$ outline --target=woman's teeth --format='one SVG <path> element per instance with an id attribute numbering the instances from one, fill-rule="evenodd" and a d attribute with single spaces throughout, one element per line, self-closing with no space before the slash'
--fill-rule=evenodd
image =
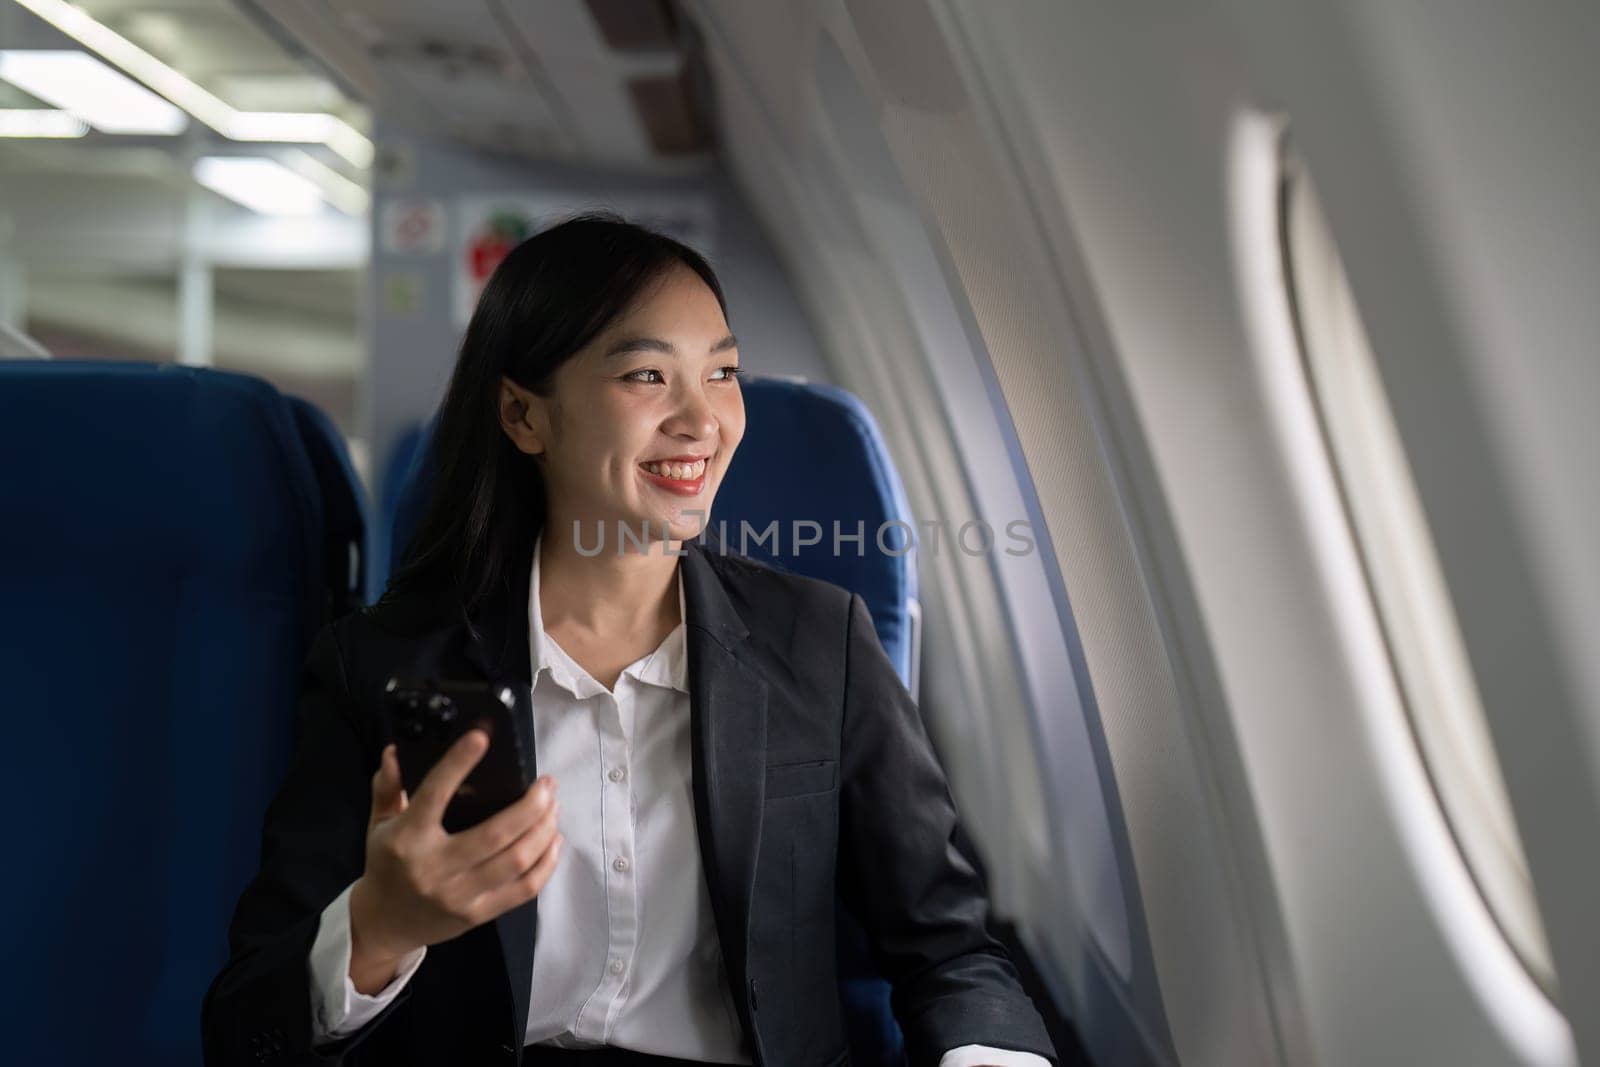
<path id="1" fill-rule="evenodd" d="M 641 465 L 646 471 L 656 476 L 679 480 L 691 481 L 700 477 L 705 471 L 706 461 L 702 459 L 689 464 L 677 463 L 645 463 Z"/>

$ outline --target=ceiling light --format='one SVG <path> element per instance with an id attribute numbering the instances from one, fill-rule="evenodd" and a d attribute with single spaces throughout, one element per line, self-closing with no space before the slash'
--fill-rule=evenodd
<path id="1" fill-rule="evenodd" d="M 241 140 L 262 140 L 266 138 L 247 134 L 276 124 L 275 137 L 287 141 L 306 141 L 322 143 L 357 167 L 370 166 L 375 149 L 371 141 L 337 116 L 323 113 L 296 114 L 297 119 L 315 120 L 313 136 L 288 136 L 296 131 L 279 113 L 240 112 L 159 59 L 64 0 L 17 0 L 18 4 L 129 73 L 209 127 L 230 138 Z M 232 133 L 236 123 L 245 136 Z"/>
<path id="2" fill-rule="evenodd" d="M 0 137 L 17 138 L 74 138 L 84 136 L 89 128 L 84 122 L 68 112 L 48 109 L 0 109 Z"/>
<path id="3" fill-rule="evenodd" d="M 223 132 L 233 140 L 320 143 L 328 137 L 336 120 L 332 115 L 312 113 L 238 112 L 232 116 Z"/>
<path id="4" fill-rule="evenodd" d="M 197 159 L 193 172 L 195 179 L 202 185 L 259 213 L 273 215 L 308 215 L 320 212 L 324 201 L 316 183 L 284 166 L 275 160 L 262 157 L 212 157 Z"/>
<path id="5" fill-rule="evenodd" d="M 102 132 L 122 134 L 177 134 L 185 128 L 188 119 L 180 110 L 147 89 L 93 57 L 79 50 L 6 51 L 0 51 L 0 77 L 35 97 L 68 112 Z"/>
<path id="6" fill-rule="evenodd" d="M 322 143 L 354 165 L 364 169 L 371 164 L 374 153 L 373 143 L 336 116 L 322 113 L 236 112 L 220 131 L 232 140 L 287 143 Z"/>
<path id="7" fill-rule="evenodd" d="M 334 127 L 323 142 L 328 148 L 358 168 L 365 169 L 371 166 L 375 153 L 375 147 L 373 141 L 348 124 L 336 118 Z"/>
<path id="8" fill-rule="evenodd" d="M 364 215 L 370 208 L 370 195 L 366 188 L 303 150 L 294 149 L 289 151 L 287 162 L 291 168 L 316 183 L 325 199 L 347 214 L 358 216 Z"/>

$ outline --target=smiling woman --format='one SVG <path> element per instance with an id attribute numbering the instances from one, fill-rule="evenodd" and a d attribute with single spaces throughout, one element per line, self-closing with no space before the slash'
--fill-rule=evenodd
<path id="1" fill-rule="evenodd" d="M 987 932 L 984 884 L 964 851 L 948 786 L 917 709 L 879 641 L 861 595 L 695 544 L 747 424 L 735 347 L 719 282 L 703 258 L 681 244 L 613 217 L 582 215 L 519 244 L 493 274 L 469 326 L 436 432 L 434 497 L 402 568 L 380 603 L 327 627 L 313 649 L 303 687 L 295 764 L 267 816 L 262 868 L 241 899 L 230 934 L 234 955 L 207 995 L 203 1024 L 210 1063 L 249 1061 L 258 1054 L 389 1064 L 529 1062 L 535 1067 L 684 1067 L 686 1062 L 831 1067 L 850 1061 L 835 951 L 840 901 L 863 926 L 890 981 L 910 1062 L 948 1067 L 1044 1067 L 1053 1047 L 1004 950 Z M 394 677 L 432 679 L 439 740 L 423 761 L 385 699 Z M 493 814 L 470 826 L 443 818 L 478 765 L 509 767 Z M 483 731 L 444 695 L 506 693 Z M 407 796 L 393 737 L 426 773 Z M 588 552 L 583 530 L 619 529 L 612 552 Z"/>
<path id="2" fill-rule="evenodd" d="M 665 531 L 676 540 L 697 537 L 717 488 L 744 432 L 745 414 L 737 382 L 736 341 L 728 331 L 721 299 L 694 268 L 681 262 L 667 267 L 612 324 L 554 369 L 541 368 L 525 378 L 528 388 L 508 373 L 501 383 L 499 415 L 507 436 L 521 453 L 532 457 L 548 493 L 547 527 L 565 544 L 568 536 L 587 545 L 605 544 L 608 531 L 634 530 Z"/>
<path id="3" fill-rule="evenodd" d="M 737 386 L 737 343 L 729 332 L 722 286 L 704 257 L 678 242 L 596 212 L 575 218 L 524 241 L 499 266 L 486 286 L 468 328 L 440 417 L 435 444 L 434 496 L 385 599 L 415 593 L 434 595 L 459 588 L 469 614 L 508 565 L 544 529 L 587 532 L 619 523 L 658 530 L 665 521 L 676 539 L 698 535 L 691 513 L 705 514 L 744 430 L 743 406 Z M 681 469 L 644 465 L 707 463 L 699 478 L 684 482 Z M 562 514 L 546 514 L 547 502 L 560 500 Z"/>

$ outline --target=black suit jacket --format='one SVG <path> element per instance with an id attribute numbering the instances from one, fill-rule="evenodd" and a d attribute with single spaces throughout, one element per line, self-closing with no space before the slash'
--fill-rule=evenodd
<path id="1" fill-rule="evenodd" d="M 986 898 L 979 877 L 952 842 L 957 813 L 918 713 L 880 645 L 864 602 L 841 588 L 689 544 L 682 562 L 686 609 L 696 830 L 730 988 L 757 1063 L 766 1067 L 826 1067 L 847 1062 L 834 959 L 835 902 L 842 900 L 859 918 L 894 989 L 893 1002 L 913 1066 L 932 1065 L 945 1050 L 971 1042 L 1055 1056 L 1043 1025 L 1002 948 L 985 933 Z M 483 678 L 514 685 L 525 752 L 533 753 L 527 612 L 530 559 L 475 618 L 450 618 L 434 604 L 400 600 L 365 609 L 323 630 L 310 653 L 298 710 L 296 751 L 289 774 L 267 813 L 260 870 L 240 899 L 230 930 L 231 959 L 207 992 L 201 1019 L 206 1063 L 521 1064 L 537 924 L 537 899 L 448 942 L 432 946 L 417 974 L 379 1019 L 331 1048 L 312 1049 L 308 959 L 323 907 L 362 873 L 371 779 L 388 738 L 379 698 L 390 675 Z"/>

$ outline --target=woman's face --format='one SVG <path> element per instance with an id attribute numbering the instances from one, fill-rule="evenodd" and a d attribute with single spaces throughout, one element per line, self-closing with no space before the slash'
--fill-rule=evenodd
<path id="1" fill-rule="evenodd" d="M 652 539 L 660 539 L 664 523 L 671 540 L 693 539 L 705 525 L 717 490 L 744 432 L 745 411 L 736 376 L 738 349 L 714 294 L 693 270 L 679 265 L 642 292 L 636 304 L 557 370 L 549 397 L 539 397 L 506 380 L 502 392 L 502 422 L 520 449 L 538 455 L 546 483 L 549 520 L 570 530 L 576 520 L 583 546 L 597 545 L 603 523 L 606 550 L 616 552 L 619 520 L 637 533 L 646 527 Z M 526 405 L 526 419 L 506 420 L 507 401 Z"/>

